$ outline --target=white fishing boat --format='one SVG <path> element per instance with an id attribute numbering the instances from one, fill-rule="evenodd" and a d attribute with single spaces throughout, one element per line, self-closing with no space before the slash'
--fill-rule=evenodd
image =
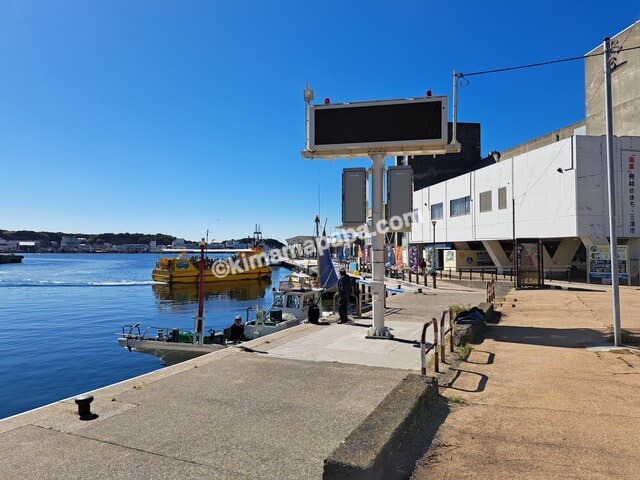
<path id="1" fill-rule="evenodd" d="M 204 322 L 203 289 L 200 289 L 198 301 L 199 307 L 195 317 L 194 332 L 171 328 L 150 326 L 143 331 L 139 323 L 122 326 L 122 335 L 118 339 L 118 344 L 130 351 L 149 354 L 159 357 L 167 366 L 238 344 L 232 341 L 230 327 L 219 333 L 210 328 L 208 336 L 203 334 Z M 246 309 L 245 322 L 240 324 L 243 330 L 242 337 L 243 341 L 251 340 L 298 325 L 308 317 L 309 299 L 320 305 L 322 289 L 314 287 L 312 277 L 304 274 L 292 273 L 282 278 L 278 289 L 274 289 L 274 299 L 269 309 L 265 310 L 259 307 Z M 254 317 L 250 319 L 250 312 L 254 312 Z"/>

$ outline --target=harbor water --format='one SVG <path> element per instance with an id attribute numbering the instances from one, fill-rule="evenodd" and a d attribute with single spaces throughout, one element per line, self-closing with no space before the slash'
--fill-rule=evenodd
<path id="1" fill-rule="evenodd" d="M 26 254 L 23 263 L 0 265 L 0 379 L 0 419 L 68 397 L 162 368 L 161 360 L 149 355 L 129 352 L 117 345 L 117 337 L 122 331 L 123 323 L 193 330 L 194 314 L 197 309 L 197 286 L 188 284 L 177 285 L 155 284 L 150 279 L 154 264 L 161 256 L 157 254 Z M 270 281 L 208 284 L 205 290 L 205 330 L 219 330 L 230 325 L 237 314 L 245 317 L 248 307 L 271 306 L 272 288 L 289 269 L 275 267 Z"/>

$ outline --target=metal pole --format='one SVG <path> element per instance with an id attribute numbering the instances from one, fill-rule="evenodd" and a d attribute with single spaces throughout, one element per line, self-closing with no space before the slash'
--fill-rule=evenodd
<path id="1" fill-rule="evenodd" d="M 383 224 L 383 199 L 384 163 L 385 153 L 377 152 L 370 155 L 372 161 L 371 178 L 372 204 L 372 227 L 371 231 L 372 253 L 372 279 L 371 284 L 373 300 L 373 325 L 368 332 L 368 337 L 381 338 L 391 338 L 392 336 L 389 330 L 384 324 L 384 303 L 385 298 L 384 283 L 384 242 L 385 232 L 381 228 Z"/>
<path id="2" fill-rule="evenodd" d="M 436 263 L 437 265 L 436 256 L 436 245 L 435 241 L 436 229 L 436 222 L 437 224 L 436 220 L 432 221 L 433 229 L 433 245 L 432 254 L 433 264 L 432 268 L 433 268 L 432 274 L 433 280 L 433 288 L 436 289 Z"/>
<path id="3" fill-rule="evenodd" d="M 620 345 L 621 341 L 620 307 L 619 290 L 616 219 L 615 206 L 615 197 L 614 160 L 612 96 L 611 87 L 611 52 L 610 37 L 604 39 L 604 67 L 605 101 L 606 145 L 608 189 L 609 222 L 610 244 L 611 272 L 612 298 L 614 339 L 614 346 Z"/>
<path id="4" fill-rule="evenodd" d="M 453 145 L 457 144 L 457 115 L 458 93 L 458 74 L 454 69 L 453 76 L 453 102 L 452 125 L 452 139 L 451 144 Z"/>
<path id="5" fill-rule="evenodd" d="M 512 275 L 514 271 L 516 275 L 515 285 L 517 289 L 517 250 L 516 229 L 515 225 L 516 219 L 515 206 L 516 206 L 515 202 L 515 198 L 512 198 L 512 236 L 513 240 L 512 265 Z M 512 186 L 512 195 L 514 195 L 513 190 Z"/>
<path id="6" fill-rule="evenodd" d="M 193 339 L 198 338 L 197 343 L 203 344 L 204 320 L 204 278 L 205 258 L 204 260 L 205 242 L 203 238 L 200 242 L 199 280 L 198 291 L 198 308 L 196 326 L 196 333 Z"/>

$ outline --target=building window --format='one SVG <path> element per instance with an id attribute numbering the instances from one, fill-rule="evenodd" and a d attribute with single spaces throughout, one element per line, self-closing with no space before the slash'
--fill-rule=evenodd
<path id="1" fill-rule="evenodd" d="M 450 201 L 450 216 L 453 217 L 466 215 L 470 213 L 470 196 L 460 198 L 456 199 Z"/>
<path id="2" fill-rule="evenodd" d="M 433 220 L 442 219 L 443 217 L 443 203 L 437 203 L 439 204 L 435 204 L 431 205 L 431 219 Z"/>
<path id="3" fill-rule="evenodd" d="M 419 223 L 420 221 L 420 214 L 419 209 L 413 209 L 413 213 L 412 222 L 415 223 Z"/>
<path id="4" fill-rule="evenodd" d="M 498 189 L 498 209 L 506 209 L 507 207 L 507 189 L 506 187 L 502 187 Z"/>
<path id="5" fill-rule="evenodd" d="M 479 193 L 479 210 L 482 214 L 482 212 L 492 212 L 492 193 L 493 192 L 489 191 Z"/>

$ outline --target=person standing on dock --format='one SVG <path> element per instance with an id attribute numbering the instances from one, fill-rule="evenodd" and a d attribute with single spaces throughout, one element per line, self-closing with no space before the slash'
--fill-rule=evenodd
<path id="1" fill-rule="evenodd" d="M 349 321 L 348 315 L 347 313 L 351 291 L 352 284 L 351 279 L 347 274 L 345 268 L 340 268 L 340 277 L 337 284 L 337 290 L 339 303 L 338 307 L 339 315 L 339 319 L 337 323 L 345 323 Z"/>
<path id="2" fill-rule="evenodd" d="M 420 275 L 424 275 L 425 272 L 427 267 L 427 263 L 425 259 L 423 258 L 420 263 Z"/>

